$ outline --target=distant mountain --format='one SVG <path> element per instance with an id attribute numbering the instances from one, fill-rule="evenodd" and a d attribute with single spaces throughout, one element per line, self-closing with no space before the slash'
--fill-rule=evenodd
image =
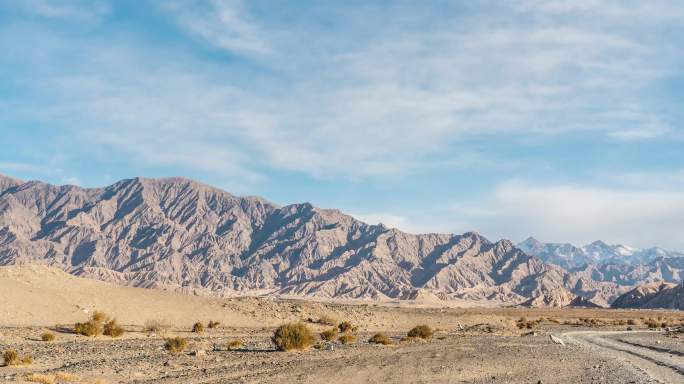
<path id="1" fill-rule="evenodd" d="M 612 308 L 647 308 L 651 309 L 658 308 L 684 310 L 684 283 L 680 284 L 658 283 L 652 283 L 639 286 L 619 297 L 612 304 Z"/>
<path id="2" fill-rule="evenodd" d="M 266 294 L 332 298 L 427 299 L 433 300 L 454 299 L 485 301 L 496 303 L 564 306 L 578 294 L 607 303 L 620 293 L 617 284 L 596 282 L 585 276 L 574 275 L 522 251 L 506 240 L 491 242 L 477 233 L 413 235 L 379 225 L 368 225 L 336 210 L 319 209 L 307 203 L 281 207 L 257 197 L 239 197 L 216 188 L 182 178 L 154 179 L 139 178 L 124 180 L 103 188 L 85 189 L 74 186 L 56 186 L 36 181 L 27 182 L 0 176 L 0 265 L 37 263 L 55 266 L 74 274 L 132 286 L 164 288 L 177 291 L 225 295 Z"/>
<path id="3" fill-rule="evenodd" d="M 684 253 L 669 251 L 656 247 L 640 249 L 622 245 L 609 245 L 602 241 L 597 241 L 581 247 L 566 243 L 543 243 L 531 237 L 516 246 L 530 255 L 536 256 L 546 262 L 554 264 L 569 270 L 581 267 L 587 264 L 602 264 L 635 266 L 641 264 L 649 264 L 659 260 L 673 258 L 684 258 Z"/>

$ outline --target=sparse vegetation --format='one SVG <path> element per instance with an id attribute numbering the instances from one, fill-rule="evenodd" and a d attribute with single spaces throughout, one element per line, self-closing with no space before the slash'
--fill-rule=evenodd
<path id="1" fill-rule="evenodd" d="M 526 317 L 521 317 L 516 323 L 517 327 L 520 329 L 533 329 L 544 321 L 544 320 L 543 316 L 536 320 L 532 320 L 528 321 Z"/>
<path id="2" fill-rule="evenodd" d="M 338 334 L 338 332 L 337 328 L 331 328 L 329 329 L 324 331 L 320 333 L 320 336 L 322 340 L 327 341 L 332 341 L 336 339 Z"/>
<path id="3" fill-rule="evenodd" d="M 317 323 L 325 325 L 336 326 L 337 326 L 338 323 L 336 318 L 330 315 L 323 315 L 318 319 Z"/>
<path id="4" fill-rule="evenodd" d="M 144 329 L 146 332 L 155 333 L 163 333 L 168 329 L 168 325 L 163 322 L 162 320 L 156 319 L 150 319 L 152 320 L 147 320 L 145 324 Z"/>
<path id="5" fill-rule="evenodd" d="M 277 328 L 272 339 L 277 348 L 282 351 L 301 350 L 309 348 L 315 341 L 312 331 L 302 322 L 284 324 Z"/>
<path id="6" fill-rule="evenodd" d="M 55 376 L 53 375 L 48 375 L 38 374 L 32 373 L 34 374 L 29 374 L 24 377 L 25 381 L 30 382 L 32 382 L 44 384 L 54 384 L 55 382 Z"/>
<path id="7" fill-rule="evenodd" d="M 80 381 L 80 377 L 77 375 L 71 373 L 65 372 L 55 372 L 55 377 L 58 382 L 76 382 Z"/>
<path id="8" fill-rule="evenodd" d="M 180 353 L 184 351 L 187 347 L 188 343 L 187 339 L 180 337 L 173 337 L 175 338 L 170 338 L 166 340 L 165 346 L 166 350 L 172 353 Z"/>
<path id="9" fill-rule="evenodd" d="M 55 340 L 55 334 L 51 332 L 45 332 L 41 334 L 41 340 L 45 342 L 49 342 Z"/>
<path id="10" fill-rule="evenodd" d="M 246 345 L 245 344 L 243 340 L 235 339 L 237 340 L 232 340 L 228 345 L 229 350 L 235 350 L 241 348 L 242 348 Z"/>
<path id="11" fill-rule="evenodd" d="M 204 327 L 202 323 L 201 322 L 197 322 L 193 325 L 192 330 L 192 332 L 196 333 L 200 333 L 204 331 Z"/>
<path id="12" fill-rule="evenodd" d="M 209 321 L 208 325 L 206 326 L 210 329 L 213 329 L 218 327 L 220 324 L 220 322 L 216 321 Z"/>
<path id="13" fill-rule="evenodd" d="M 338 326 L 339 331 L 343 333 L 350 332 L 356 332 L 358 328 L 359 327 L 354 326 L 351 322 L 347 321 L 342 321 Z"/>
<path id="14" fill-rule="evenodd" d="M 434 332 L 433 332 L 432 328 L 426 325 L 418 325 L 409 331 L 407 335 L 408 337 L 419 338 L 426 340 L 431 339 L 433 335 Z"/>
<path id="15" fill-rule="evenodd" d="M 375 344 L 388 345 L 392 344 L 391 340 L 390 339 L 385 333 L 381 332 L 377 333 L 371 337 L 368 341 L 370 343 Z"/>
<path id="16" fill-rule="evenodd" d="M 114 337 L 119 337 L 123 335 L 125 331 L 124 330 L 117 322 L 116 319 L 111 319 L 104 324 L 103 330 L 103 334 L 107 336 Z"/>
<path id="17" fill-rule="evenodd" d="M 74 326 L 74 333 L 86 336 L 93 337 L 103 334 L 112 337 L 120 337 L 124 332 L 123 328 L 118 325 L 116 319 L 110 317 L 105 313 L 101 311 L 94 311 L 89 321 L 82 323 L 76 323 Z"/>
<path id="18" fill-rule="evenodd" d="M 3 366 L 10 366 L 27 365 L 33 363 L 33 358 L 29 355 L 21 356 L 17 351 L 12 349 L 7 349 L 3 354 Z"/>
<path id="19" fill-rule="evenodd" d="M 343 344 L 349 344 L 355 342 L 357 339 L 358 338 L 354 335 L 348 332 L 344 332 L 339 338 L 338 341 L 342 343 Z"/>

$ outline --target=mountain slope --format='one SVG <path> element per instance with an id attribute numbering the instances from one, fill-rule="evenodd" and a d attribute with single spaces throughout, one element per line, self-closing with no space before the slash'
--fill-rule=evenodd
<path id="1" fill-rule="evenodd" d="M 680 284 L 658 283 L 652 283 L 639 286 L 619 297 L 612 304 L 612 308 L 647 308 L 654 309 L 656 308 L 684 310 L 684 283 Z"/>
<path id="2" fill-rule="evenodd" d="M 85 189 L 73 186 L 55 186 L 35 181 L 25 182 L 0 176 L 0 265 L 39 263 L 56 266 L 71 273 L 127 285 L 164 288 L 178 291 L 229 294 L 253 292 L 344 298 L 388 298 L 399 299 L 423 296 L 519 303 L 535 298 L 558 296 L 570 279 L 561 268 L 548 265 L 516 248 L 508 241 L 491 242 L 474 232 L 461 235 L 434 234 L 413 235 L 379 225 L 368 225 L 336 210 L 319 209 L 307 203 L 280 207 L 257 197 L 238 197 L 221 190 L 182 178 L 123 180 L 105 188 Z M 563 294 L 568 300 L 553 301 L 553 305 L 562 305 L 574 296 Z"/>

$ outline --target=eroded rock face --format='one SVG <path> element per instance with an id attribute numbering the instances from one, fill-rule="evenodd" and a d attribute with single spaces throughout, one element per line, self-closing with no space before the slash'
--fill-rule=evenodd
<path id="1" fill-rule="evenodd" d="M 652 309 L 659 308 L 684 310 L 684 283 L 680 284 L 675 284 L 660 282 L 640 285 L 616 299 L 612 304 L 612 308 L 648 308 Z"/>
<path id="2" fill-rule="evenodd" d="M 59 186 L 0 177 L 0 265 L 39 263 L 53 265 L 74 274 L 122 284 L 197 293 L 232 294 L 256 291 L 297 295 L 340 298 L 445 299 L 452 298 L 561 306 L 571 302 L 578 279 L 559 267 L 543 263 L 540 259 L 526 254 L 505 240 L 494 243 L 475 233 L 413 235 L 379 225 L 368 225 L 336 210 L 319 209 L 307 203 L 280 207 L 257 197 L 238 197 L 221 190 L 183 178 L 123 180 L 105 188 L 85 189 L 72 186 Z M 589 296 L 600 288 L 585 285 Z"/>

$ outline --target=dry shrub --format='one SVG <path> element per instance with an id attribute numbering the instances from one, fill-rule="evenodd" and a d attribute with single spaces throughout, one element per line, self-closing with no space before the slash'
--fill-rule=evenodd
<path id="1" fill-rule="evenodd" d="M 3 354 L 3 358 L 4 366 L 10 366 L 27 365 L 33 363 L 33 357 L 29 355 L 24 356 L 20 356 L 18 352 L 12 349 L 7 349 Z"/>
<path id="2" fill-rule="evenodd" d="M 209 321 L 207 327 L 211 329 L 217 328 L 220 324 L 220 322 L 216 321 Z"/>
<path id="3" fill-rule="evenodd" d="M 337 328 L 331 328 L 329 329 L 324 331 L 320 333 L 320 336 L 322 340 L 327 341 L 332 341 L 336 339 L 338 334 L 338 332 Z"/>
<path id="4" fill-rule="evenodd" d="M 318 319 L 317 323 L 325 325 L 336 326 L 338 323 L 336 318 L 330 315 L 323 315 Z"/>
<path id="5" fill-rule="evenodd" d="M 49 342 L 55 340 L 55 334 L 50 332 L 45 332 L 41 334 L 41 340 L 45 342 Z"/>
<path id="6" fill-rule="evenodd" d="M 660 326 L 659 322 L 651 318 L 649 318 L 649 319 L 645 321 L 645 323 L 648 327 L 649 328 L 658 328 L 659 324 Z"/>
<path id="7" fill-rule="evenodd" d="M 312 331 L 304 324 L 300 322 L 285 324 L 277 328 L 272 339 L 277 348 L 282 351 L 301 350 L 309 348 L 315 341 Z"/>
<path id="8" fill-rule="evenodd" d="M 525 317 L 521 317 L 516 323 L 517 327 L 520 329 L 532 329 L 534 328 L 544 321 L 544 318 L 542 317 L 536 320 L 534 320 L 528 321 Z"/>
<path id="9" fill-rule="evenodd" d="M 371 337 L 368 341 L 369 343 L 376 344 L 389 345 L 391 344 L 391 340 L 389 338 L 385 333 L 381 332 L 377 333 Z"/>
<path id="10" fill-rule="evenodd" d="M 119 337 L 123 335 L 125 331 L 124 330 L 117 322 L 116 319 L 112 319 L 110 320 L 104 324 L 103 330 L 103 334 L 107 336 L 114 337 Z"/>
<path id="11" fill-rule="evenodd" d="M 55 377 L 58 382 L 78 382 L 81 380 L 80 377 L 74 374 L 66 372 L 55 372 Z"/>
<path id="12" fill-rule="evenodd" d="M 34 382 L 44 384 L 54 384 L 55 382 L 55 376 L 53 375 L 33 374 L 29 374 L 24 377 L 25 381 L 32 382 Z"/>
<path id="13" fill-rule="evenodd" d="M 188 343 L 187 339 L 180 337 L 173 337 L 175 338 L 170 338 L 166 340 L 165 346 L 166 350 L 172 353 L 180 353 L 184 351 L 187 347 Z"/>
<path id="14" fill-rule="evenodd" d="M 339 331 L 343 333 L 348 332 L 355 332 L 357 331 L 357 327 L 353 325 L 352 324 L 351 322 L 347 321 L 342 321 L 338 326 Z"/>
<path id="15" fill-rule="evenodd" d="M 339 337 L 338 341 L 342 343 L 343 344 L 349 344 L 354 342 L 357 340 L 356 336 L 350 333 L 346 332 Z"/>
<path id="16" fill-rule="evenodd" d="M 192 330 L 192 332 L 199 333 L 203 332 L 204 331 L 204 327 L 202 323 L 201 322 L 197 322 L 193 325 Z"/>
<path id="17" fill-rule="evenodd" d="M 426 340 L 432 338 L 434 332 L 433 331 L 430 326 L 424 325 L 418 325 L 409 331 L 407 335 L 408 337 L 419 338 Z"/>
<path id="18" fill-rule="evenodd" d="M 84 323 L 76 323 L 74 327 L 74 333 L 86 336 L 94 337 L 103 334 L 106 325 L 110 323 L 110 330 L 112 325 L 116 325 L 116 319 L 111 319 L 108 315 L 101 311 L 94 311 L 91 316 L 90 320 Z"/>
<path id="19" fill-rule="evenodd" d="M 636 326 L 641 325 L 641 321 L 637 319 L 631 319 L 627 320 L 627 322 L 628 325 Z"/>
<path id="20" fill-rule="evenodd" d="M 246 345 L 245 344 L 243 340 L 235 339 L 237 340 L 232 340 L 228 345 L 229 350 L 233 350 L 237 349 L 242 348 Z"/>
<path id="21" fill-rule="evenodd" d="M 147 320 L 145 323 L 144 329 L 146 332 L 155 333 L 162 333 L 166 331 L 166 330 L 169 326 L 166 324 L 161 320 L 157 319 L 150 319 L 152 320 Z"/>

